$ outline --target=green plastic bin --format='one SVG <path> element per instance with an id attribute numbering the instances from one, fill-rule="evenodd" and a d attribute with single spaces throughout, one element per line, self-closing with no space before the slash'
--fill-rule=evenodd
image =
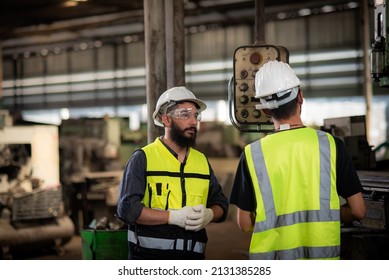
<path id="1" fill-rule="evenodd" d="M 115 260 L 128 259 L 128 244 L 127 240 L 128 232 L 127 230 L 100 230 L 84 229 L 81 231 L 82 245 L 82 258 L 85 260 Z"/>

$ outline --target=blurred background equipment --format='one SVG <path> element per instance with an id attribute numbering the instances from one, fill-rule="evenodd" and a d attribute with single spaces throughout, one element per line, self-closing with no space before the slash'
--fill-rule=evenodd
<path id="1" fill-rule="evenodd" d="M 389 259 L 389 176 L 387 171 L 369 171 L 359 170 L 358 173 L 364 190 L 363 195 L 365 199 L 367 208 L 367 213 L 365 218 L 359 222 L 353 223 L 353 225 L 345 225 L 342 229 L 342 254 L 344 259 Z"/>
<path id="2" fill-rule="evenodd" d="M 62 190 L 59 178 L 58 128 L 50 125 L 14 126 L 9 122 L 0 129 L 0 229 L 0 258 L 8 259 L 19 253 L 25 254 L 30 250 L 35 250 L 37 246 L 41 248 L 53 248 L 58 254 L 62 253 L 63 245 L 70 240 L 74 233 L 74 226 L 70 219 L 65 215 L 63 207 Z"/>
<path id="3" fill-rule="evenodd" d="M 366 129 L 365 116 L 351 116 L 349 117 L 333 118 L 324 120 L 324 125 L 321 129 L 335 135 L 343 140 L 356 168 L 363 187 L 363 195 L 365 199 L 367 208 L 367 214 L 365 218 L 359 222 L 342 226 L 342 257 L 348 259 L 389 259 L 389 173 L 377 168 L 376 153 L 369 144 L 366 135 Z"/>
<path id="4" fill-rule="evenodd" d="M 133 151 L 145 143 L 145 131 L 141 130 L 133 132 L 129 130 L 128 119 L 103 117 L 105 118 L 85 118 L 64 120 L 59 127 L 59 136 L 61 160 L 61 181 L 64 186 L 66 209 L 75 225 L 76 233 L 80 233 L 82 228 L 87 228 L 91 221 L 105 217 L 113 220 L 116 209 L 119 183 L 122 175 L 123 167 Z"/>
<path id="5" fill-rule="evenodd" d="M 374 37 L 375 41 L 373 42 L 370 57 L 371 76 L 374 82 L 378 82 L 381 87 L 389 87 L 389 61 L 388 32 L 388 25 L 387 16 L 389 8 L 385 0 L 374 0 Z"/>
<path id="6" fill-rule="evenodd" d="M 324 120 L 324 125 L 321 129 L 330 133 L 342 139 L 344 142 L 348 151 L 352 158 L 354 165 L 357 170 L 373 170 L 376 166 L 376 158 L 372 146 L 370 146 L 367 139 L 366 130 L 366 123 L 365 116 L 352 116 L 348 117 L 344 117 L 327 119 Z"/>

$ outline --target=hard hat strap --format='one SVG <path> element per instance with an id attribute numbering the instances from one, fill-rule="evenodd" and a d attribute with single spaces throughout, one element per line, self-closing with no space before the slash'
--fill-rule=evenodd
<path id="1" fill-rule="evenodd" d="M 299 86 L 277 93 L 273 94 L 270 98 L 260 98 L 261 104 L 257 104 L 255 105 L 256 109 L 275 109 L 291 101 L 297 97 L 299 90 Z"/>
<path id="2" fill-rule="evenodd" d="M 161 116 L 165 114 L 167 114 L 169 108 L 170 108 L 177 104 L 177 102 L 175 101 L 169 101 L 167 102 L 161 106 L 160 110 L 159 111 L 159 115 Z"/>

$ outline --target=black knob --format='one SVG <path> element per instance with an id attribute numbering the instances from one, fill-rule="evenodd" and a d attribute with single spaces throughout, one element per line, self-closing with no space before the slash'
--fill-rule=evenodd
<path id="1" fill-rule="evenodd" d="M 243 91 L 247 91 L 249 87 L 247 84 L 248 83 L 242 83 L 239 87 L 240 90 Z"/>
<path id="2" fill-rule="evenodd" d="M 244 108 L 241 112 L 241 117 L 243 118 L 247 118 L 249 115 L 248 111 L 245 109 Z"/>
<path id="3" fill-rule="evenodd" d="M 248 72 L 246 70 L 242 70 L 240 73 L 241 78 L 245 79 L 246 78 L 248 77 Z"/>
<path id="4" fill-rule="evenodd" d="M 239 98 L 240 103 L 245 104 L 249 101 L 249 100 L 248 96 L 244 95 Z"/>
<path id="5" fill-rule="evenodd" d="M 255 118 L 259 118 L 261 115 L 261 111 L 259 110 L 255 110 L 253 111 L 253 115 Z"/>

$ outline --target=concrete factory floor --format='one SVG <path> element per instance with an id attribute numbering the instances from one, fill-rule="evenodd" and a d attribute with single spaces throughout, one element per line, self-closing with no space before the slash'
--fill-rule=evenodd
<path id="1" fill-rule="evenodd" d="M 214 223 L 208 225 L 207 229 L 209 241 L 208 242 L 206 254 L 207 259 L 214 260 L 244 260 L 248 259 L 248 250 L 251 234 L 241 232 L 237 226 L 234 215 L 234 210 L 230 210 L 229 218 L 223 223 L 216 224 Z M 81 238 L 79 235 L 75 235 L 63 247 L 60 254 L 56 253 L 55 250 L 35 250 L 35 253 L 22 256 L 14 256 L 14 259 L 37 260 L 82 260 L 82 253 Z"/>

